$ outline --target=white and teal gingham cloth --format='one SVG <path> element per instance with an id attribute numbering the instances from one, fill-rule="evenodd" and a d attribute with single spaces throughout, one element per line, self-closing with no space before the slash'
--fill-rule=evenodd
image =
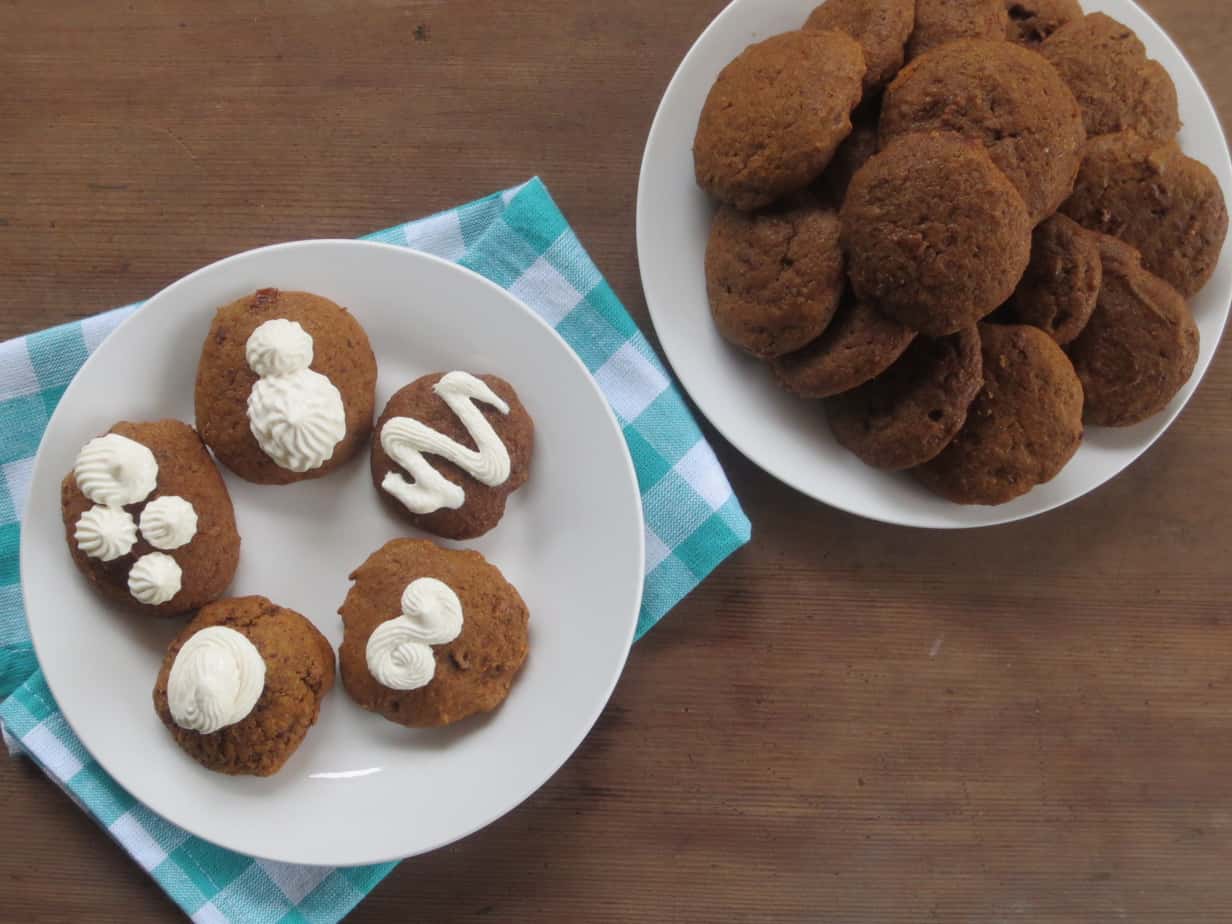
<path id="1" fill-rule="evenodd" d="M 582 247 L 542 183 L 535 178 L 524 185 L 427 218 L 369 235 L 367 239 L 427 251 L 466 266 L 509 290 L 550 323 L 582 359 L 602 389 L 623 428 L 639 480 L 646 525 L 646 581 L 637 632 L 639 638 L 722 561 L 750 538 L 750 525 L 712 451 L 665 368 Z M 147 809 L 113 781 L 86 752 L 59 712 L 34 658 L 24 616 L 18 563 L 19 527 L 34 457 L 48 419 L 67 385 L 92 350 L 134 309 L 135 305 L 0 344 L 0 722 L 12 750 L 30 756 L 118 841 L 196 923 L 331 924 L 341 919 L 392 869 L 394 864 L 339 869 L 274 863 L 234 853 L 192 836 Z"/>

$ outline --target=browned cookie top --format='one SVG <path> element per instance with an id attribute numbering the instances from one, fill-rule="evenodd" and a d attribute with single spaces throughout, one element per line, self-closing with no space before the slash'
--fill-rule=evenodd
<path id="1" fill-rule="evenodd" d="M 1101 13 L 1093 13 L 1062 26 L 1040 46 L 1040 51 L 1058 70 L 1073 92 L 1081 107 L 1088 136 L 1132 130 L 1141 135 L 1165 139 L 1175 136 L 1180 127 L 1176 89 L 1166 70 L 1157 62 L 1147 58 L 1145 47 L 1131 29 Z"/>
<path id="2" fill-rule="evenodd" d="M 780 34 L 750 46 L 721 71 L 703 106 L 693 146 L 696 178 L 702 189 L 721 201 L 742 209 L 758 208 L 811 183 L 827 165 L 835 150 L 851 130 L 849 115 L 860 100 L 865 69 L 863 53 L 858 43 L 845 33 L 833 31 L 796 31 Z"/>
<path id="3" fill-rule="evenodd" d="M 371 473 L 376 490 L 388 507 L 423 530 L 451 539 L 475 538 L 493 529 L 503 516 L 508 495 L 527 482 L 534 441 L 534 422 L 511 385 L 498 376 L 440 372 L 426 375 L 403 387 L 390 398 L 375 427 L 371 453 Z M 392 457 L 385 444 L 392 441 L 393 430 L 386 434 L 386 425 L 395 418 L 403 418 L 428 427 L 459 448 L 475 451 L 477 447 L 471 432 L 438 391 L 438 386 L 448 374 L 476 378 L 509 407 L 506 414 L 490 402 L 479 400 L 471 402 L 505 447 L 510 464 L 508 477 L 499 484 L 487 485 L 456 463 L 430 451 L 423 456 L 430 467 L 448 482 L 462 489 L 462 504 L 456 508 L 441 505 L 427 512 L 414 512 L 384 486 L 386 477 L 392 477 L 399 484 L 415 485 L 418 480 Z"/>
<path id="4" fill-rule="evenodd" d="M 344 638 L 338 655 L 344 688 L 357 704 L 396 723 L 412 727 L 438 726 L 453 723 L 477 713 L 491 711 L 504 701 L 528 653 L 528 609 L 515 588 L 478 551 L 445 549 L 423 540 L 394 539 L 376 552 L 349 576 L 355 581 L 339 611 L 344 623 Z M 402 613 L 402 595 L 410 583 L 421 578 L 433 578 L 446 584 L 457 596 L 462 608 L 462 632 L 451 642 L 431 646 L 435 669 L 431 681 L 415 690 L 392 689 L 379 683 L 369 669 L 366 655 L 368 641 L 377 627 Z"/>
<path id="5" fill-rule="evenodd" d="M 1004 0 L 1009 18 L 1007 34 L 1008 40 L 1030 47 L 1036 48 L 1062 26 L 1084 16 L 1078 0 Z"/>
<path id="6" fill-rule="evenodd" d="M 865 92 L 875 91 L 889 81 L 903 64 L 905 45 L 913 29 L 915 18 L 915 0 L 826 0 L 810 14 L 804 29 L 837 30 L 847 33 L 860 43 L 864 51 L 867 69 L 864 79 Z"/>
<path id="7" fill-rule="evenodd" d="M 241 541 L 229 492 L 221 475 L 195 430 L 181 421 L 168 419 L 154 422 L 119 422 L 108 431 L 135 441 L 151 451 L 158 467 L 155 489 L 146 498 L 120 509 L 131 520 L 133 544 L 128 552 L 108 561 L 88 555 L 75 537 L 81 517 L 97 505 L 80 490 L 73 472 L 69 472 L 61 483 L 61 505 L 66 538 L 75 563 L 96 590 L 115 601 L 152 616 L 170 616 L 189 612 L 222 595 L 230 584 L 238 564 Z M 180 590 L 162 604 L 144 604 L 130 592 L 129 577 L 139 559 L 149 554 L 169 555 L 180 569 Z M 196 516 L 196 529 L 189 541 L 172 548 L 141 520 L 149 504 L 162 497 L 178 497 L 190 504 Z M 160 543 L 152 545 L 149 535 Z"/>
<path id="8" fill-rule="evenodd" d="M 932 491 L 955 503 L 992 505 L 1008 502 L 1056 476 L 1077 450 L 1082 438 L 1083 389 L 1062 349 L 1042 331 L 1028 326 L 981 324 L 984 383 L 968 413 L 966 423 L 948 447 L 934 459 L 916 470 L 917 478 Z"/>
<path id="9" fill-rule="evenodd" d="M 908 43 L 906 56 L 908 61 L 948 42 L 965 38 L 1004 39 L 1007 31 L 1008 19 L 1003 0 L 917 0 L 915 27 Z"/>
<path id="10" fill-rule="evenodd" d="M 950 133 L 901 135 L 865 164 L 853 178 L 841 210 L 842 243 L 851 282 L 857 296 L 903 324 L 931 336 L 942 336 L 966 328 L 998 307 L 1010 296 L 1028 263 L 1032 224 L 1022 197 L 979 144 Z"/>
<path id="11" fill-rule="evenodd" d="M 1126 133 L 1092 139 L 1072 196 L 1063 206 L 1063 211 L 1083 226 L 1120 238 L 1140 250 L 1144 266 L 1185 295 L 1196 294 L 1213 275 L 1227 231 L 1228 219 L 1225 197 L 1214 174 L 1203 164 L 1183 154 L 1175 141 L 1154 141 Z"/>
<path id="12" fill-rule="evenodd" d="M 1143 269 L 1137 251 L 1117 239 L 1102 235 L 1097 238 L 1104 271 L 1097 306 L 1084 331 L 1066 348 L 1086 393 L 1086 421 L 1099 426 L 1130 426 L 1163 410 L 1192 374 L 1198 354 L 1199 332 L 1184 298 L 1167 283 Z"/>
<path id="13" fill-rule="evenodd" d="M 1011 312 L 1018 322 L 1043 329 L 1059 344 L 1066 344 L 1079 335 L 1094 310 L 1102 279 L 1101 262 L 1096 236 L 1062 214 L 1056 214 L 1038 226 L 1033 234 L 1031 260 L 1022 280 L 1008 303 Z"/>
<path id="14" fill-rule="evenodd" d="M 722 205 L 713 218 L 705 263 L 710 308 L 718 330 L 728 341 L 755 356 L 768 359 L 802 347 L 822 333 L 836 310 L 845 284 L 837 214 L 810 201 L 750 214 Z"/>
<path id="15" fill-rule="evenodd" d="M 937 455 L 961 428 L 982 381 L 980 343 L 974 325 L 942 339 L 918 337 L 885 373 L 861 386 L 825 402 L 830 427 L 837 441 L 871 466 L 888 470 L 899 470 L 918 465 Z"/>
<path id="16" fill-rule="evenodd" d="M 1022 195 L 1035 223 L 1055 212 L 1072 190 L 1086 138 L 1079 106 L 1057 71 L 1035 52 L 1003 40 L 970 39 L 950 42 L 916 59 L 901 71 L 887 90 L 883 103 L 880 130 L 883 144 L 906 133 L 922 131 L 952 131 L 981 143 Z"/>
<path id="17" fill-rule="evenodd" d="M 155 711 L 183 750 L 208 769 L 224 773 L 268 776 L 278 771 L 297 749 L 318 717 L 321 703 L 336 678 L 334 652 L 328 640 L 301 613 L 276 605 L 261 595 L 220 600 L 201 609 L 168 648 L 153 693 Z M 240 632 L 255 646 L 265 664 L 264 687 L 252 711 L 240 721 L 206 734 L 179 727 L 171 713 L 167 692 L 171 669 L 181 648 L 196 632 L 211 626 L 222 626 Z"/>
<path id="18" fill-rule="evenodd" d="M 880 374 L 900 357 L 917 335 L 914 331 L 882 315 L 864 303 L 851 299 L 841 306 L 834 319 L 820 337 L 802 349 L 773 360 L 772 367 L 777 380 L 784 388 L 804 398 L 826 398 L 855 388 Z"/>
<path id="19" fill-rule="evenodd" d="M 216 314 L 201 352 L 195 390 L 195 416 L 202 438 L 224 465 L 246 480 L 262 484 L 284 484 L 324 476 L 342 465 L 358 451 L 370 433 L 375 401 L 376 362 L 365 331 L 348 311 L 324 297 L 304 292 L 284 291 L 265 288 L 220 308 Z M 259 326 L 276 318 L 297 322 L 313 339 L 313 359 L 309 368 L 327 378 L 340 392 L 345 412 L 345 435 L 335 446 L 331 456 L 318 468 L 299 473 L 282 467 L 263 451 L 252 431 L 248 414 L 248 401 L 258 377 L 248 364 L 246 353 L 248 339 Z"/>

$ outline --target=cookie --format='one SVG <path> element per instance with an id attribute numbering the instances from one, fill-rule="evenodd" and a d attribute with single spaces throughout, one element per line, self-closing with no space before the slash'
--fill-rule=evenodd
<path id="1" fill-rule="evenodd" d="M 202 437 L 220 462 L 244 479 L 261 484 L 284 484 L 327 475 L 356 454 L 370 433 L 375 399 L 376 363 L 366 333 L 349 312 L 327 299 L 308 293 L 263 289 L 218 309 L 201 352 L 195 390 L 196 421 Z"/>
<path id="2" fill-rule="evenodd" d="M 495 709 L 505 700 L 528 653 L 528 609 L 515 588 L 478 551 L 446 549 L 424 540 L 392 539 L 350 575 L 353 584 L 340 610 L 345 634 L 339 653 L 343 686 L 357 705 L 407 727 L 443 726 Z"/>
<path id="3" fill-rule="evenodd" d="M 1027 270 L 1007 306 L 1012 317 L 1020 323 L 1040 328 L 1062 346 L 1078 336 L 1094 311 L 1102 279 L 1102 268 L 1096 236 L 1062 214 L 1057 214 L 1040 224 L 1033 233 L 1031 258 Z"/>
<path id="4" fill-rule="evenodd" d="M 1071 192 L 1081 161 L 1086 137 L 1079 105 L 1057 71 L 1035 52 L 1003 40 L 955 40 L 918 58 L 902 70 L 885 92 L 880 127 L 882 145 L 906 134 L 923 131 L 951 131 L 978 142 L 987 149 L 994 164 L 1010 179 L 1024 199 L 1034 223 L 1054 213 Z"/>
<path id="5" fill-rule="evenodd" d="M 853 131 L 836 151 L 831 161 L 813 188 L 823 200 L 840 206 L 844 200 L 851 180 L 859 169 L 877 152 L 879 144 L 878 127 L 880 107 L 863 105 L 852 115 Z"/>
<path id="6" fill-rule="evenodd" d="M 1082 333 L 1067 349 L 1086 394 L 1086 422 L 1103 426 L 1128 426 L 1146 419 L 1164 409 L 1193 373 L 1199 346 L 1199 332 L 1185 300 L 1175 289 L 1143 268 L 1137 251 L 1119 240 L 1102 235 L 1097 239 L 1102 263 L 1102 281 L 1096 309 Z"/>
<path id="7" fill-rule="evenodd" d="M 1003 0 L 917 0 L 915 26 L 906 48 L 906 56 L 909 61 L 949 42 L 965 38 L 1004 39 L 1008 29 L 1008 17 Z"/>
<path id="8" fill-rule="evenodd" d="M 1007 40 L 1035 49 L 1060 28 L 1068 23 L 1082 18 L 1083 12 L 1078 0 L 1004 0 L 1008 16 Z"/>
<path id="9" fill-rule="evenodd" d="M 1153 141 L 1126 133 L 1092 139 L 1072 196 L 1063 206 L 1063 212 L 1087 228 L 1120 238 L 1140 251 L 1144 266 L 1188 297 L 1202 289 L 1215 270 L 1228 228 L 1228 212 L 1223 192 L 1214 174 L 1203 164 L 1184 155 L 1175 141 Z"/>
<path id="10" fill-rule="evenodd" d="M 1130 130 L 1145 137 L 1168 139 L 1176 135 L 1181 126 L 1175 86 L 1163 66 L 1147 57 L 1145 47 L 1131 29 L 1102 13 L 1093 13 L 1062 26 L 1039 47 L 1040 53 L 1052 63 L 1072 90 L 1082 110 L 1087 133 L 1091 137 Z"/>
<path id="11" fill-rule="evenodd" d="M 61 486 L 61 508 L 67 542 L 75 564 L 98 592 L 135 610 L 156 616 L 169 616 L 192 611 L 224 594 L 237 569 L 241 542 L 230 495 L 218 469 L 193 428 L 175 419 L 153 422 L 118 422 L 107 433 L 84 444 Z"/>
<path id="12" fill-rule="evenodd" d="M 790 193 L 805 188 L 825 169 L 836 149 L 851 131 L 850 114 L 861 98 L 865 65 L 861 46 L 847 34 L 834 31 L 796 31 L 774 36 L 749 47 L 721 71 L 703 106 L 693 146 L 696 178 L 700 187 L 718 200 L 746 211 L 764 206 Z"/>
<path id="13" fill-rule="evenodd" d="M 510 384 L 497 376 L 454 371 L 423 376 L 397 391 L 389 400 L 376 425 L 371 454 L 371 474 L 378 493 L 394 511 L 427 532 L 453 539 L 472 539 L 490 531 L 503 516 L 508 495 L 527 481 L 534 440 L 533 421 Z"/>
<path id="14" fill-rule="evenodd" d="M 1005 503 L 1054 478 L 1078 449 L 1082 439 L 1083 389 L 1071 364 L 1059 346 L 1044 332 L 1029 326 L 981 324 L 984 383 L 968 412 L 966 422 L 949 446 L 934 459 L 915 470 L 916 478 L 928 489 L 954 503 L 992 505 Z"/>
<path id="15" fill-rule="evenodd" d="M 775 359 L 771 364 L 776 380 L 787 390 L 801 397 L 815 399 L 831 397 L 859 386 L 880 374 L 898 359 L 916 337 L 916 332 L 890 319 L 861 302 L 849 299 L 840 309 L 832 322 L 817 340 L 800 350 Z"/>
<path id="16" fill-rule="evenodd" d="M 318 717 L 322 701 L 335 681 L 334 651 L 325 636 L 302 615 L 257 595 L 219 600 L 203 608 L 168 648 L 153 691 L 154 709 L 181 749 L 208 769 L 226 774 L 268 776 L 277 772 L 295 752 Z"/>
<path id="17" fill-rule="evenodd" d="M 865 94 L 872 93 L 886 84 L 903 65 L 905 45 L 913 29 L 915 18 L 915 0 L 825 0 L 810 16 L 803 27 L 807 30 L 836 30 L 846 33 L 859 42 L 863 50 L 867 69 L 863 81 Z"/>
<path id="18" fill-rule="evenodd" d="M 945 338 L 918 337 L 886 372 L 866 384 L 826 401 L 825 410 L 834 438 L 868 465 L 887 470 L 900 470 L 922 464 L 940 453 L 962 426 L 982 380 L 980 344 L 974 325 Z"/>
<path id="19" fill-rule="evenodd" d="M 1028 264 L 1032 225 L 1024 200 L 981 145 L 950 133 L 924 133 L 897 137 L 855 174 L 841 209 L 841 240 L 850 280 L 857 297 L 905 325 L 930 336 L 943 336 L 968 327 L 1003 303 L 1013 291 Z"/>
<path id="20" fill-rule="evenodd" d="M 715 214 L 706 251 L 705 266 L 709 302 L 716 327 L 727 341 L 757 357 L 768 358 L 798 349 L 819 336 L 833 317 L 845 284 L 837 213 L 811 202 L 750 213 L 722 205 Z"/>

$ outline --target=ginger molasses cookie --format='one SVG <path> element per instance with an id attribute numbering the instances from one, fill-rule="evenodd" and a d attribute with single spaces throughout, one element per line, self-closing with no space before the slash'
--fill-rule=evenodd
<path id="1" fill-rule="evenodd" d="M 153 693 L 155 711 L 182 749 L 209 770 L 235 775 L 268 776 L 278 771 L 298 748 L 319 714 L 320 704 L 336 678 L 334 652 L 328 640 L 304 616 L 258 595 L 220 600 L 203 607 L 167 650 Z"/>
<path id="2" fill-rule="evenodd" d="M 864 52 L 867 69 L 864 78 L 865 93 L 874 92 L 888 82 L 903 65 L 905 45 L 913 29 L 915 18 L 915 0 L 825 0 L 810 16 L 805 25 L 805 30 L 836 30 L 846 33 L 859 42 Z"/>
<path id="3" fill-rule="evenodd" d="M 425 540 L 395 539 L 384 545 L 349 576 L 354 583 L 339 611 L 344 623 L 344 636 L 339 654 L 343 687 L 359 706 L 408 727 L 443 726 L 495 708 L 505 700 L 528 652 L 528 609 L 515 588 L 478 551 L 445 549 Z"/>
<path id="4" fill-rule="evenodd" d="M 837 441 L 871 466 L 887 470 L 902 470 L 922 463 L 939 454 L 962 427 L 982 380 L 980 342 L 974 325 L 945 338 L 918 337 L 886 372 L 866 384 L 828 400 L 825 406 L 830 427 Z"/>
<path id="5" fill-rule="evenodd" d="M 1102 282 L 1095 311 L 1081 334 L 1066 348 L 1086 393 L 1086 421 L 1101 426 L 1130 426 L 1163 410 L 1192 374 L 1198 354 L 1199 332 L 1186 302 L 1175 289 L 1143 268 L 1138 252 L 1115 238 L 1099 235 L 1098 245 L 1102 261 Z"/>
<path id="6" fill-rule="evenodd" d="M 949 446 L 932 460 L 915 470 L 918 480 L 931 491 L 955 503 L 990 505 L 1006 503 L 1055 477 L 1078 449 L 1082 438 L 1083 390 L 1076 373 L 1061 348 L 1046 333 L 1029 326 L 981 324 L 984 382 L 967 415 L 966 422 Z"/>
<path id="7" fill-rule="evenodd" d="M 492 375 L 476 376 L 462 370 L 423 376 L 393 394 L 377 422 L 371 456 L 371 473 L 377 491 L 392 508 L 421 529 L 451 539 L 476 538 L 493 528 L 504 514 L 507 496 L 527 481 L 533 447 L 534 424 L 510 383 Z"/>
<path id="8" fill-rule="evenodd" d="M 820 174 L 851 129 L 850 114 L 860 100 L 865 69 L 863 50 L 848 34 L 835 31 L 795 31 L 774 36 L 749 47 L 721 71 L 703 106 L 693 146 L 696 178 L 700 187 L 718 200 L 742 209 L 759 208 L 808 185 Z"/>
<path id="9" fill-rule="evenodd" d="M 1162 65 L 1147 57 L 1145 47 L 1131 29 L 1102 13 L 1093 13 L 1062 26 L 1040 46 L 1039 51 L 1054 65 L 1075 95 L 1082 110 L 1088 137 L 1131 130 L 1143 136 L 1165 139 L 1174 137 L 1180 128 L 1177 94 L 1172 80 Z"/>
<path id="10" fill-rule="evenodd" d="M 712 222 L 705 263 L 709 303 L 716 326 L 726 340 L 757 357 L 768 358 L 798 349 L 820 335 L 832 318 L 845 285 L 837 212 L 820 206 L 811 200 L 747 214 L 728 206 L 720 206 Z"/>
<path id="11" fill-rule="evenodd" d="M 195 389 L 196 420 L 203 439 L 222 463 L 246 480 L 262 484 L 283 484 L 324 476 L 354 456 L 370 433 L 375 399 L 376 363 L 366 333 L 350 313 L 326 298 L 308 293 L 263 289 L 218 309 L 202 350 Z"/>
<path id="12" fill-rule="evenodd" d="M 907 133 L 923 131 L 951 131 L 977 141 L 988 150 L 994 164 L 1012 181 L 1026 202 L 1034 223 L 1052 214 L 1070 194 L 1081 162 L 1086 135 L 1077 101 L 1055 69 L 1037 53 L 1003 40 L 960 40 L 946 44 L 914 60 L 895 79 L 885 93 L 879 130 L 883 144 Z"/>
<path id="13" fill-rule="evenodd" d="M 883 372 L 898 359 L 916 337 L 916 332 L 881 314 L 865 304 L 849 298 L 819 338 L 802 349 L 773 360 L 771 364 L 777 381 L 786 389 L 801 397 L 813 399 L 831 397 L 861 385 Z"/>
<path id="14" fill-rule="evenodd" d="M 877 151 L 879 146 L 878 127 L 880 105 L 863 105 L 852 115 L 853 131 L 836 151 L 830 163 L 813 188 L 824 200 L 841 206 L 853 176 Z"/>
<path id="15" fill-rule="evenodd" d="M 851 283 L 857 297 L 905 325 L 930 336 L 944 336 L 969 326 L 1001 305 L 1013 291 L 1028 264 L 1032 224 L 1024 200 L 980 144 L 951 133 L 921 133 L 897 137 L 855 174 L 841 209 L 841 240 Z"/>
<path id="16" fill-rule="evenodd" d="M 1078 0 L 1004 0 L 1008 16 L 1007 40 L 1035 49 L 1060 28 L 1068 23 L 1082 18 L 1083 12 Z"/>
<path id="17" fill-rule="evenodd" d="M 1183 154 L 1175 140 L 1155 141 L 1128 133 L 1097 138 L 1091 141 L 1072 196 L 1062 207 L 1065 213 L 1087 228 L 1120 238 L 1140 251 L 1144 266 L 1188 297 L 1201 290 L 1215 270 L 1228 228 L 1228 212 L 1223 192 L 1214 174 L 1203 164 Z"/>
<path id="18" fill-rule="evenodd" d="M 1037 327 L 1049 334 L 1059 344 L 1065 345 L 1079 335 L 1094 311 L 1102 279 L 1102 269 L 1097 236 L 1062 214 L 1056 214 L 1037 226 L 1033 234 L 1031 258 L 1027 270 L 1007 306 L 1017 322 Z"/>
<path id="19" fill-rule="evenodd" d="M 191 611 L 222 595 L 232 580 L 238 564 L 240 544 L 232 502 L 225 483 L 194 429 L 176 419 L 141 423 L 119 422 L 103 435 L 88 441 L 77 455 L 73 470 L 61 482 L 61 507 L 66 536 L 74 562 L 98 592 L 150 615 L 174 615 Z"/>
<path id="20" fill-rule="evenodd" d="M 917 0 L 914 30 L 907 44 L 906 56 L 909 61 L 949 42 L 966 38 L 1005 39 L 1008 26 L 1008 17 L 1003 0 Z"/>

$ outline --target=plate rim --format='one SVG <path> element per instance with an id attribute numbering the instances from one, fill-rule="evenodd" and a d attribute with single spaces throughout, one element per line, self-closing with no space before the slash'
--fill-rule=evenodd
<path id="1" fill-rule="evenodd" d="M 563 751 L 563 757 L 524 792 L 519 792 L 504 808 L 468 827 L 408 853 L 310 860 L 253 849 L 234 839 L 203 835 L 173 811 L 156 810 L 87 745 L 87 738 L 105 734 L 104 730 L 81 732 L 81 726 L 63 707 L 40 651 L 39 633 L 29 615 L 34 612 L 29 584 L 24 578 L 34 551 L 34 543 L 21 543 L 19 555 L 22 600 L 36 663 L 65 721 L 88 755 L 120 786 L 140 804 L 195 837 L 254 859 L 314 866 L 354 867 L 397 862 L 438 850 L 484 829 L 524 803 L 552 779 L 577 751 L 607 707 L 625 669 L 636 631 L 645 590 L 645 516 L 637 474 L 623 432 L 608 400 L 578 354 L 551 325 L 514 294 L 468 267 L 416 248 L 377 241 L 340 238 L 307 238 L 269 244 L 228 255 L 181 276 L 148 298 L 107 335 L 76 372 L 46 424 L 31 466 L 30 489 L 48 476 L 42 474 L 51 463 L 45 455 L 46 435 L 70 403 L 83 371 L 98 358 L 108 340 L 121 329 L 141 323 L 141 318 L 201 274 L 223 270 L 228 264 L 272 252 L 337 247 L 360 250 L 378 250 L 397 254 L 399 258 L 422 259 L 473 280 L 492 290 L 547 332 L 585 379 L 621 449 L 620 456 L 627 485 L 637 499 L 635 517 L 636 589 L 630 588 L 634 600 L 616 662 L 596 706 Z M 33 505 L 27 505 L 20 520 L 21 534 L 26 534 L 34 512 Z M 79 578 L 76 569 L 71 569 L 71 579 Z M 211 459 L 222 469 L 211 451 Z M 334 695 L 346 696 L 340 689 Z"/>
<path id="2" fill-rule="evenodd" d="M 760 470 L 808 498 L 849 515 L 892 526 L 923 530 L 966 530 L 998 527 L 1044 515 L 1074 502 L 1111 482 L 1137 461 L 1172 427 L 1201 385 L 1214 360 L 1232 317 L 1232 305 L 1225 306 L 1215 347 L 1205 361 L 1194 368 L 1191 391 L 1178 406 L 1162 413 L 1169 415 L 1161 427 L 1133 449 L 1133 453 L 1103 479 L 1039 509 L 988 517 L 986 521 L 923 522 L 870 512 L 845 503 L 841 497 L 824 497 L 806 482 L 780 470 L 775 464 L 773 450 L 735 439 L 722 413 L 712 414 L 721 399 L 691 384 L 676 360 L 684 354 L 679 343 L 672 343 L 659 332 L 658 316 L 669 308 L 652 298 L 647 266 L 653 261 L 653 250 L 648 243 L 651 206 L 647 201 L 649 175 L 653 172 L 652 157 L 657 140 L 664 132 L 667 102 L 678 90 L 693 57 L 700 55 L 708 38 L 721 27 L 724 20 L 745 5 L 753 5 L 757 0 L 730 0 L 696 37 L 678 64 L 660 98 L 646 138 L 639 169 L 636 199 L 635 234 L 640 277 L 647 309 L 666 358 L 681 385 L 702 414 L 724 439 Z M 1202 102 L 1219 130 L 1218 142 L 1225 166 L 1232 174 L 1232 151 L 1219 114 L 1204 83 L 1178 45 L 1155 19 L 1134 0 L 1116 0 L 1146 18 L 1176 57 L 1188 77 L 1200 88 Z M 1225 200 L 1232 195 L 1232 189 L 1223 189 Z M 1220 254 L 1227 254 L 1230 236 Z M 993 511 L 1004 508 L 994 507 L 978 508 Z"/>

